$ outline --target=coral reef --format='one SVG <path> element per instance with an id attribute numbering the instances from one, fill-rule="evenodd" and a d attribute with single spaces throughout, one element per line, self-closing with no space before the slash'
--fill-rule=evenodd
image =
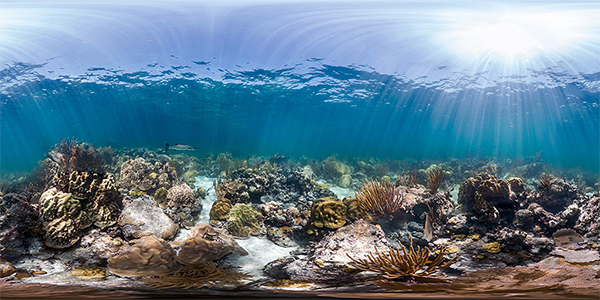
<path id="1" fill-rule="evenodd" d="M 145 236 L 138 240 L 134 240 L 135 244 L 122 253 L 112 258 L 108 259 L 108 268 L 111 273 L 122 276 L 150 276 L 167 274 L 176 269 L 175 257 L 176 253 L 164 240 L 161 240 L 154 236 Z"/>
<path id="2" fill-rule="evenodd" d="M 239 203 L 266 203 L 271 201 L 275 201 L 285 204 L 293 205 L 299 208 L 302 206 L 308 208 L 315 199 L 326 197 L 335 195 L 328 188 L 324 187 L 305 175 L 301 169 L 293 169 L 289 170 L 279 169 L 268 163 L 264 163 L 257 169 L 244 168 L 235 170 L 231 172 L 226 180 L 221 180 L 216 184 L 216 188 L 218 199 L 228 199 L 232 204 Z"/>
<path id="3" fill-rule="evenodd" d="M 31 235 L 33 230 L 39 226 L 38 215 L 37 209 L 29 202 L 26 196 L 20 194 L 11 193 L 0 196 L 0 257 L 12 257 L 19 256 L 25 247 L 24 243 L 27 236 Z"/>
<path id="4" fill-rule="evenodd" d="M 115 232 L 105 232 L 95 228 L 89 231 L 88 233 L 81 237 L 78 247 L 73 247 L 65 251 L 59 251 L 53 256 L 66 262 L 74 262 L 77 264 L 89 264 L 106 265 L 108 259 L 117 255 L 126 246 L 126 242 L 124 240 L 117 236 Z M 48 250 L 43 252 L 49 252 Z"/>
<path id="5" fill-rule="evenodd" d="M 65 139 L 55 145 L 53 150 L 49 154 L 50 158 L 57 163 L 62 171 L 69 173 L 72 171 L 89 172 L 95 173 L 103 171 L 102 157 L 94 147 L 85 143 L 80 143 L 73 139 Z M 107 151 L 104 156 L 108 153 Z"/>
<path id="6" fill-rule="evenodd" d="M 133 199 L 127 196 L 123 200 L 123 209 L 118 219 L 118 223 L 121 227 L 125 237 L 140 238 L 149 235 L 154 235 L 162 239 L 168 240 L 174 237 L 178 230 L 178 226 L 167 216 L 152 197 L 145 195 Z"/>
<path id="7" fill-rule="evenodd" d="M 222 230 L 213 228 L 208 224 L 200 223 L 191 229 L 186 238 L 173 242 L 174 251 L 171 245 L 153 235 L 143 237 L 134 241 L 134 245 L 115 257 L 108 259 L 108 267 L 111 273 L 123 276 L 157 276 L 171 274 L 180 270 L 185 266 L 191 267 L 211 262 L 232 253 L 240 255 L 248 255 L 246 251 L 236 243 L 232 237 Z"/>
<path id="8" fill-rule="evenodd" d="M 328 197 L 324 198 L 320 198 L 314 201 L 311 211 L 311 225 L 317 228 L 338 229 L 346 224 L 346 207 L 343 202 L 339 199 L 335 197 Z"/>
<path id="9" fill-rule="evenodd" d="M 555 247 L 551 254 L 563 257 L 567 263 L 588 264 L 600 260 L 600 255 L 597 250 L 592 249 L 588 249 L 588 245 L 583 243 L 585 239 L 572 229 L 562 229 L 555 232 L 553 236 Z"/>
<path id="10" fill-rule="evenodd" d="M 154 194 L 160 187 L 168 189 L 178 182 L 177 172 L 166 162 L 156 161 L 153 165 L 140 156 L 138 158 L 129 160 L 122 164 L 120 174 L 118 185 L 121 188 L 129 190 L 139 190 L 147 194 Z"/>
<path id="11" fill-rule="evenodd" d="M 183 225 L 185 227 L 190 229 L 193 225 L 193 221 L 196 216 L 201 210 L 200 200 L 195 196 L 194 192 L 187 184 L 183 183 L 183 184 L 174 186 L 169 189 L 166 198 L 166 211 L 172 220 Z"/>

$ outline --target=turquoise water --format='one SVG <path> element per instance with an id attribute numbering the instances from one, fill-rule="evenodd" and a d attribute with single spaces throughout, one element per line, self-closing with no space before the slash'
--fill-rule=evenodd
<path id="1" fill-rule="evenodd" d="M 30 170 L 58 140 L 71 137 L 99 146 L 163 148 L 165 142 L 197 146 L 197 155 L 229 151 L 235 155 L 274 155 L 324 157 L 331 155 L 388 158 L 439 159 L 473 157 L 522 160 L 539 153 L 547 163 L 561 167 L 600 172 L 600 21 L 600 7 L 596 1 L 543 2 L 423 2 L 253 1 L 212 3 L 208 1 L 136 1 L 129 4 L 108 1 L 18 2 L 1 3 L 0 38 L 0 171 L 5 172 Z"/>

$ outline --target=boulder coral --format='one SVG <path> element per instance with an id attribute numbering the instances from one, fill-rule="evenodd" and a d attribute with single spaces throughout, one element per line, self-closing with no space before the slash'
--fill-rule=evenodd
<path id="1" fill-rule="evenodd" d="M 228 214 L 231 208 L 231 204 L 229 200 L 225 199 L 218 199 L 218 200 L 214 202 L 209 213 L 210 219 L 213 220 L 226 220 Z"/>
<path id="2" fill-rule="evenodd" d="M 191 229 L 186 238 L 178 240 L 172 243 L 173 247 L 165 241 L 153 235 L 147 236 L 135 241 L 133 245 L 120 254 L 108 260 L 108 268 L 111 273 L 123 276 L 158 276 L 172 273 L 186 267 L 191 267 L 209 263 L 232 253 L 244 256 L 249 254 L 242 247 L 237 244 L 233 237 L 223 230 L 213 228 L 208 224 L 200 223 Z"/>
<path id="3" fill-rule="evenodd" d="M 214 228 L 208 224 L 200 223 L 191 229 L 186 238 L 174 243 L 179 245 L 179 250 L 176 257 L 176 261 L 184 265 L 197 265 L 203 263 L 211 262 L 232 253 L 244 256 L 248 254 L 225 230 Z"/>
<path id="4" fill-rule="evenodd" d="M 227 229 L 233 236 L 240 237 L 247 237 L 250 233 L 257 234 L 261 231 L 262 215 L 257 211 L 249 205 L 243 204 L 238 203 L 232 207 L 227 216 Z"/>
<path id="5" fill-rule="evenodd" d="M 75 171 L 69 177 L 69 184 L 51 188 L 44 192 L 41 196 L 39 202 L 40 219 L 45 233 L 43 242 L 50 247 L 60 249 L 69 247 L 79 240 L 81 231 L 93 225 L 103 228 L 113 225 L 117 220 L 121 207 L 121 201 L 120 196 L 116 189 L 114 179 L 111 174 L 101 175 Z"/>
<path id="6" fill-rule="evenodd" d="M 196 199 L 194 191 L 186 184 L 182 184 L 173 186 L 168 191 L 166 198 L 166 211 L 170 218 L 177 223 L 181 223 L 184 227 L 189 228 L 193 225 L 193 220 L 197 214 L 201 209 L 200 201 L 197 197 Z"/>

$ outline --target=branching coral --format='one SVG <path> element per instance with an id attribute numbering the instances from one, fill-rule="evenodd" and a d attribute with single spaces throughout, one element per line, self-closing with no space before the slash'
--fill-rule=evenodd
<path id="1" fill-rule="evenodd" d="M 443 264 L 445 249 L 440 250 L 439 254 L 432 262 L 428 262 L 430 251 L 428 247 L 414 249 L 411 236 L 409 249 L 400 244 L 403 253 L 398 249 L 391 248 L 386 252 L 381 252 L 375 247 L 376 255 L 370 252 L 365 259 L 357 259 L 347 255 L 353 262 L 349 263 L 354 267 L 363 271 L 369 271 L 381 274 L 385 279 L 396 279 L 406 277 L 412 278 L 417 277 L 435 277 L 440 276 L 439 269 L 449 267 L 458 259 L 456 258 Z"/>
<path id="2" fill-rule="evenodd" d="M 427 175 L 429 179 L 429 181 L 427 185 L 427 188 L 433 192 L 431 193 L 436 193 L 441 183 L 445 176 L 445 173 L 442 167 L 436 167 L 427 172 Z"/>
<path id="3" fill-rule="evenodd" d="M 359 191 L 355 191 L 355 195 L 358 200 L 358 205 L 360 209 L 377 217 L 380 217 L 387 214 L 392 214 L 403 207 L 403 196 L 396 192 L 394 184 L 387 182 L 380 182 L 376 180 L 367 181 Z"/>

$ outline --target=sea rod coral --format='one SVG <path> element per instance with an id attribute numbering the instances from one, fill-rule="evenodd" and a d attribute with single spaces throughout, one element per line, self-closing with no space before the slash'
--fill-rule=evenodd
<path id="1" fill-rule="evenodd" d="M 390 248 L 388 252 L 381 252 L 375 247 L 376 255 L 368 254 L 366 259 L 356 259 L 348 255 L 353 262 L 349 264 L 360 270 L 375 272 L 380 274 L 387 279 L 396 279 L 404 277 L 408 277 L 412 278 L 419 277 L 435 277 L 440 276 L 439 270 L 450 266 L 458 259 L 456 258 L 443 264 L 445 249 L 440 250 L 439 254 L 433 261 L 429 262 L 429 257 L 430 251 L 428 247 L 421 249 L 418 245 L 416 251 L 413 247 L 412 236 L 408 250 L 401 243 L 402 254 L 399 249 Z"/>

